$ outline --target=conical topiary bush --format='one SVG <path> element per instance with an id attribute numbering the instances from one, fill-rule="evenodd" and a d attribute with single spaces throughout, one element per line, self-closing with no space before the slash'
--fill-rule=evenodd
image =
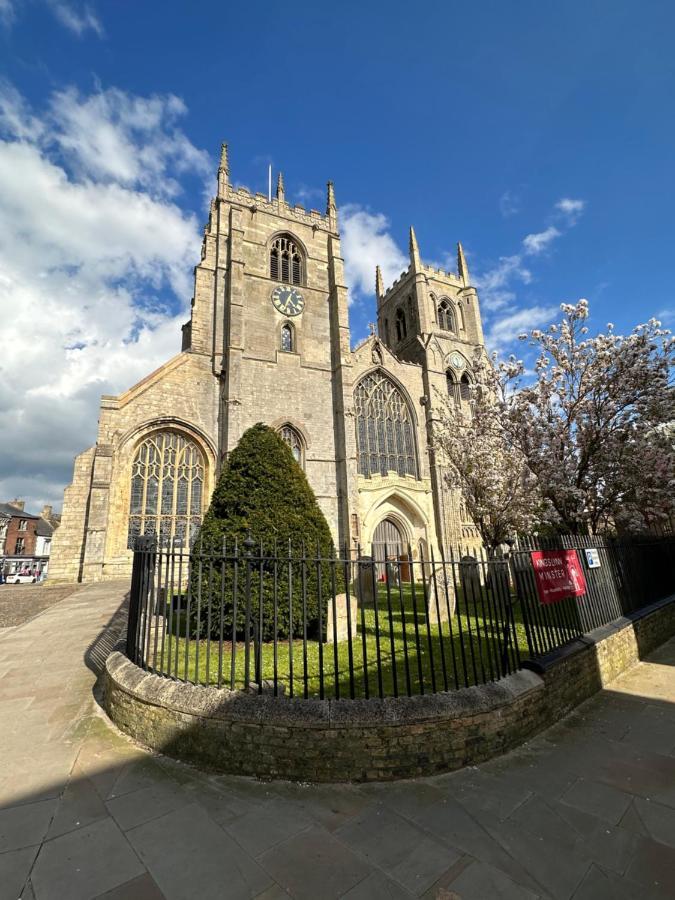
<path id="1" fill-rule="evenodd" d="M 260 423 L 248 429 L 224 465 L 193 549 L 192 560 L 190 614 L 194 632 L 219 638 L 221 631 L 226 639 L 244 636 L 247 613 L 247 592 L 250 596 L 250 617 L 259 628 L 258 610 L 262 607 L 262 634 L 264 640 L 303 635 L 305 621 L 309 636 L 318 637 L 320 605 L 322 630 L 325 636 L 327 604 L 333 589 L 339 590 L 343 581 L 339 567 L 331 568 L 329 561 L 336 556 L 330 529 L 304 473 L 287 445 L 273 429 Z M 254 544 L 245 545 L 249 535 Z M 317 557 L 327 561 L 319 566 Z"/>

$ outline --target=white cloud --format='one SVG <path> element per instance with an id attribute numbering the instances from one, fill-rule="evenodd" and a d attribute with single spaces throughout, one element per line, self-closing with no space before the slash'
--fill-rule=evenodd
<path id="1" fill-rule="evenodd" d="M 486 343 L 490 351 L 502 351 L 515 341 L 521 333 L 548 323 L 558 313 L 559 308 L 555 306 L 535 306 L 521 309 L 493 321 L 485 335 Z"/>
<path id="2" fill-rule="evenodd" d="M 523 240 L 523 244 L 524 252 L 529 255 L 536 255 L 547 249 L 551 242 L 562 234 L 555 226 L 549 226 L 543 231 L 527 235 Z"/>
<path id="3" fill-rule="evenodd" d="M 4 26 L 8 28 L 12 25 L 16 14 L 14 4 L 11 0 L 0 0 L 0 22 Z"/>
<path id="4" fill-rule="evenodd" d="M 112 88 L 84 98 L 73 88 L 53 94 L 49 119 L 54 123 L 52 138 L 80 174 L 98 180 L 111 180 L 127 186 L 143 187 L 155 195 L 174 196 L 179 190 L 178 184 L 169 173 L 191 171 L 201 177 L 212 174 L 213 169 L 207 153 L 194 147 L 177 127 L 177 119 L 187 111 L 183 101 L 174 95 L 139 97 Z"/>
<path id="5" fill-rule="evenodd" d="M 340 219 L 342 240 L 341 244 L 344 257 L 346 282 L 350 290 L 350 301 L 357 295 L 372 295 L 374 291 L 376 265 L 381 267 L 385 287 L 389 286 L 408 267 L 408 259 L 397 245 L 387 230 L 389 222 L 383 214 L 370 212 L 357 205 L 349 204 L 340 210 Z"/>
<path id="6" fill-rule="evenodd" d="M 581 199 L 563 198 L 555 204 L 555 208 L 567 218 L 570 225 L 574 225 L 585 208 L 586 202 Z"/>
<path id="7" fill-rule="evenodd" d="M 28 105 L 22 96 L 10 83 L 0 79 L 0 134 L 5 133 L 18 140 L 37 140 L 42 135 L 44 128 L 43 123 L 33 115 Z"/>
<path id="8" fill-rule="evenodd" d="M 0 302 L 3 351 L 0 358 L 0 498 L 25 495 L 33 507 L 45 501 L 59 506 L 63 487 L 71 478 L 73 456 L 94 441 L 99 394 L 122 392 L 180 349 L 180 323 L 186 319 L 191 292 L 191 268 L 199 251 L 200 238 L 196 219 L 169 200 L 153 168 L 168 165 L 165 145 L 185 146 L 188 158 L 202 155 L 175 126 L 175 99 L 118 97 L 100 103 L 100 94 L 81 100 L 85 116 L 100 126 L 89 144 L 81 133 L 82 121 L 75 113 L 76 95 L 66 92 L 56 97 L 45 117 L 34 117 L 15 93 L 5 104 L 4 140 L 0 140 Z M 118 160 L 97 164 L 84 151 L 105 132 Z M 142 127 L 130 127 L 134 111 L 139 114 Z M 126 168 L 124 163 L 136 148 L 137 159 Z M 146 103 L 156 114 L 148 118 Z"/>
<path id="9" fill-rule="evenodd" d="M 519 196 L 508 190 L 501 195 L 499 202 L 499 207 L 501 215 L 506 218 L 513 216 L 520 212 L 521 204 Z"/>
<path id="10" fill-rule="evenodd" d="M 93 31 L 97 36 L 102 37 L 104 33 L 103 27 L 99 19 L 89 6 L 84 5 L 79 11 L 63 0 L 48 0 L 48 4 L 59 22 L 79 37 L 89 30 Z"/>
<path id="11" fill-rule="evenodd" d="M 516 300 L 516 295 L 510 286 L 515 281 L 528 285 L 532 279 L 531 271 L 522 264 L 522 255 L 516 254 L 509 256 L 501 257 L 495 267 L 475 276 L 474 280 L 480 292 L 482 306 L 489 310 L 497 310 Z"/>
<path id="12" fill-rule="evenodd" d="M 517 338 L 520 333 L 541 324 L 557 312 L 557 308 L 538 305 L 518 309 L 517 286 L 530 284 L 534 278 L 529 267 L 531 261 L 551 247 L 554 241 L 575 225 L 585 206 L 584 200 L 563 198 L 554 205 L 559 227 L 550 225 L 541 231 L 529 234 L 524 237 L 517 253 L 500 258 L 497 264 L 476 276 L 475 280 L 481 296 L 481 304 L 487 315 L 486 343 L 491 350 L 503 351 Z"/>
<path id="13" fill-rule="evenodd" d="M 287 191 L 286 198 L 292 203 L 297 202 L 308 207 L 314 205 L 319 209 L 325 207 L 326 197 L 326 189 L 322 189 L 301 184 L 293 193 L 290 197 Z"/>

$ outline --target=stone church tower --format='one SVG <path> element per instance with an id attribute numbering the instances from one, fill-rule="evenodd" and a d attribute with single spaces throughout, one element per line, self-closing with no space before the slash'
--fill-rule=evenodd
<path id="1" fill-rule="evenodd" d="M 411 228 L 409 269 L 386 291 L 377 272 L 378 331 L 352 351 L 336 203 L 332 184 L 328 183 L 326 213 L 287 203 L 281 174 L 274 199 L 231 185 L 226 144 L 222 147 L 217 186 L 196 271 L 190 320 L 183 326 L 182 351 L 121 396 L 102 396 L 96 445 L 76 457 L 72 484 L 65 491 L 62 523 L 54 538 L 51 572 L 52 579 L 92 581 L 129 574 L 132 556 L 129 548 L 138 534 L 153 534 L 186 547 L 205 513 L 221 464 L 249 426 L 261 421 L 278 430 L 303 468 L 330 525 L 336 544 L 351 551 L 387 543 L 389 554 L 417 556 L 476 536 L 468 523 L 462 523 L 461 504 L 448 493 L 430 447 L 437 393 L 450 391 L 459 406 L 465 401 L 465 371 L 472 352 L 483 343 L 477 299 L 460 246 L 457 275 L 424 266 Z"/>

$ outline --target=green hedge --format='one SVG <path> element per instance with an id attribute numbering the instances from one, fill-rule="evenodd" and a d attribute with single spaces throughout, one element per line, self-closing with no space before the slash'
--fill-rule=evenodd
<path id="1" fill-rule="evenodd" d="M 290 603 L 293 611 L 293 636 L 303 635 L 303 604 L 308 625 L 308 636 L 318 637 L 319 607 L 320 602 L 324 637 L 328 602 L 334 587 L 330 564 L 322 565 L 321 578 L 314 558 L 335 559 L 335 551 L 329 527 L 303 471 L 294 458 L 290 449 L 274 430 L 260 423 L 246 431 L 224 465 L 192 552 L 191 593 L 191 620 L 194 633 L 206 634 L 210 630 L 212 637 L 219 637 L 222 617 L 223 636 L 229 640 L 234 632 L 237 638 L 244 637 L 246 609 L 245 587 L 247 575 L 250 579 L 252 620 L 257 620 L 262 588 L 263 638 L 270 641 L 274 635 L 274 556 L 294 559 L 289 593 L 288 564 L 276 565 L 277 616 L 276 633 L 281 638 L 288 636 L 290 629 Z M 233 606 L 235 567 L 233 559 L 236 544 L 239 558 L 236 571 L 238 587 L 236 625 Z M 343 590 L 344 579 L 339 565 L 335 570 L 335 590 Z M 245 542 L 250 535 L 255 544 L 251 551 L 251 563 L 247 564 Z M 304 567 L 297 561 L 304 552 L 309 560 Z M 199 583 L 199 623 L 197 613 Z"/>

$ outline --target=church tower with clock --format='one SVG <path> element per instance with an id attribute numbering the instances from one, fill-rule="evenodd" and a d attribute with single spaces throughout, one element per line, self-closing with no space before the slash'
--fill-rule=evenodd
<path id="1" fill-rule="evenodd" d="M 244 431 L 260 420 L 282 432 L 303 467 L 340 545 L 350 538 L 345 529 L 348 516 L 350 473 L 355 457 L 353 430 L 345 431 L 345 412 L 351 405 L 351 368 L 349 324 L 333 184 L 328 183 L 326 213 L 288 204 L 280 174 L 274 199 L 238 190 L 230 184 L 227 147 L 223 148 L 218 176 L 218 189 L 205 235 L 190 324 L 186 327 L 185 351 L 211 354 L 214 374 L 220 382 L 219 434 L 219 462 L 236 446 Z"/>
<path id="2" fill-rule="evenodd" d="M 249 427 L 261 421 L 278 430 L 305 472 L 330 525 L 337 546 L 356 553 L 359 547 L 414 557 L 478 539 L 470 523 L 463 521 L 462 503 L 447 490 L 432 451 L 434 407 L 440 392 L 450 392 L 459 410 L 468 399 L 466 368 L 471 355 L 483 342 L 477 299 L 460 246 L 456 275 L 424 266 L 411 228 L 409 268 L 386 292 L 378 269 L 376 282 L 378 330 L 352 350 L 336 202 L 332 183 L 328 183 L 325 213 L 288 203 L 281 174 L 273 198 L 231 184 L 227 146 L 222 147 L 217 184 L 195 274 L 190 318 L 183 327 L 181 352 L 122 395 L 102 397 L 96 444 L 76 457 L 72 484 L 66 487 L 62 523 L 55 536 L 50 574 L 53 579 L 91 581 L 128 574 L 136 535 L 151 534 L 187 546 L 205 514 L 221 464 Z"/>

